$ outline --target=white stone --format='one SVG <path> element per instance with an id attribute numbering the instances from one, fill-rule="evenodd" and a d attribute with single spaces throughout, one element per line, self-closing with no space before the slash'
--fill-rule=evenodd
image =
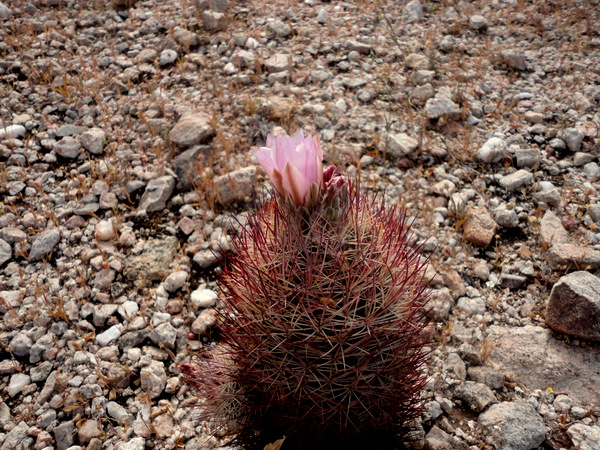
<path id="1" fill-rule="evenodd" d="M 163 285 L 167 292 L 172 293 L 180 289 L 185 283 L 189 274 L 185 271 L 177 271 L 172 273 L 164 280 Z"/>
<path id="2" fill-rule="evenodd" d="M 139 305 L 134 301 L 127 301 L 118 306 L 117 312 L 125 319 L 132 319 L 139 310 Z"/>
<path id="3" fill-rule="evenodd" d="M 218 294 L 214 291 L 210 289 L 198 289 L 193 291 L 191 295 L 191 300 L 194 305 L 198 308 L 204 308 L 211 307 L 215 305 L 218 298 Z"/>
<path id="4" fill-rule="evenodd" d="M 116 239 L 116 229 L 114 222 L 111 220 L 101 220 L 96 226 L 95 231 L 95 235 L 97 239 L 103 241 L 108 241 Z"/>
<path id="5" fill-rule="evenodd" d="M 123 327 L 120 323 L 112 326 L 108 329 L 102 333 L 96 336 L 97 341 L 100 346 L 105 347 L 121 336 L 121 331 Z"/>
<path id="6" fill-rule="evenodd" d="M 6 391 L 10 397 L 14 397 L 15 395 L 19 394 L 24 387 L 31 383 L 31 379 L 30 376 L 24 373 L 15 373 L 11 378 L 8 386 L 6 389 Z"/>
<path id="7" fill-rule="evenodd" d="M 496 137 L 492 137 L 485 142 L 478 151 L 477 155 L 481 161 L 489 163 L 493 163 L 501 161 L 504 157 L 507 150 L 507 146 L 505 142 L 501 139 Z"/>
<path id="8" fill-rule="evenodd" d="M 19 138 L 25 134 L 26 130 L 24 126 L 20 125 L 9 125 L 4 128 L 0 126 L 0 139 L 12 139 Z M 0 15 L 2 15 L 1 8 L 0 9 Z"/>

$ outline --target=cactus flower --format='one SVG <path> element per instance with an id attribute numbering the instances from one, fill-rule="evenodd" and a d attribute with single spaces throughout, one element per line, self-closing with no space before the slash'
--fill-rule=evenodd
<path id="1" fill-rule="evenodd" d="M 274 187 L 281 197 L 285 198 L 289 195 L 296 206 L 310 206 L 312 194 L 323 187 L 323 170 L 322 163 L 323 153 L 317 138 L 311 135 L 305 136 L 301 129 L 291 136 L 286 135 L 268 136 L 264 147 L 253 147 L 252 151 L 260 164 L 267 173 Z"/>

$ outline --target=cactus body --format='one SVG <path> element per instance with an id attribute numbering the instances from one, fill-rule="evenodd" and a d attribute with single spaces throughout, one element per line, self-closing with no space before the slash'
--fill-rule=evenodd
<path id="1" fill-rule="evenodd" d="M 207 400 L 203 408 L 206 417 L 228 423 L 244 448 L 259 448 L 286 435 L 283 448 L 392 448 L 405 437 L 410 424 L 421 412 L 420 394 L 425 378 L 423 371 L 426 356 L 425 309 L 428 290 L 423 278 L 426 263 L 409 241 L 409 227 L 402 212 L 367 199 L 357 188 L 350 188 L 333 197 L 326 192 L 320 204 L 308 211 L 274 200 L 266 202 L 235 241 L 236 252 L 229 259 L 221 281 L 225 295 L 220 327 L 223 340 L 215 349 L 200 357 L 194 367 L 186 366 L 185 374 L 190 382 L 201 390 Z"/>

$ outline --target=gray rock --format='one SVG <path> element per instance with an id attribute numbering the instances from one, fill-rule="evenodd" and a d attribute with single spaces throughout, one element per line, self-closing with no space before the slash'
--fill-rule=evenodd
<path id="1" fill-rule="evenodd" d="M 275 73 L 284 71 L 288 69 L 290 65 L 291 61 L 291 55 L 282 53 L 276 53 L 268 58 L 265 62 L 265 67 L 269 73 Z"/>
<path id="2" fill-rule="evenodd" d="M 438 427 L 434 425 L 428 433 L 425 438 L 425 448 L 428 450 L 449 450 L 454 448 L 452 441 L 452 436 L 447 433 Z"/>
<path id="3" fill-rule="evenodd" d="M 578 152 L 576 152 L 573 159 L 573 165 L 577 167 L 582 166 L 595 160 L 596 156 L 590 153 Z"/>
<path id="4" fill-rule="evenodd" d="M 12 249 L 10 244 L 5 241 L 1 239 L 0 240 L 0 266 L 11 259 L 12 255 Z"/>
<path id="5" fill-rule="evenodd" d="M 218 298 L 218 294 L 214 290 L 201 288 L 192 292 L 190 298 L 193 304 L 198 308 L 205 308 L 214 306 L 216 303 Z"/>
<path id="6" fill-rule="evenodd" d="M 202 114 L 191 114 L 180 119 L 176 125 L 170 131 L 169 136 L 172 141 L 179 145 L 187 147 L 203 143 L 214 134 L 214 129 L 211 123 L 211 119 L 209 116 Z"/>
<path id="7" fill-rule="evenodd" d="M 502 273 L 499 278 L 499 283 L 502 288 L 517 289 L 522 287 L 527 281 L 527 277 L 522 275 L 513 274 L 507 273 Z"/>
<path id="8" fill-rule="evenodd" d="M 24 373 L 16 373 L 11 376 L 9 383 L 6 389 L 6 393 L 11 397 L 13 397 L 20 393 L 24 387 L 31 383 L 31 377 Z"/>
<path id="9" fill-rule="evenodd" d="M 267 22 L 267 26 L 269 30 L 277 36 L 283 38 L 289 37 L 293 33 L 289 25 L 278 19 L 269 19 Z"/>
<path id="10" fill-rule="evenodd" d="M 509 49 L 501 51 L 501 57 L 503 61 L 507 66 L 511 68 L 519 71 L 523 71 L 528 69 L 528 64 L 524 52 L 518 50 Z"/>
<path id="11" fill-rule="evenodd" d="M 96 336 L 96 340 L 101 347 L 105 347 L 109 345 L 121 336 L 123 325 L 119 324 L 115 324 L 109 328 L 105 331 L 101 333 Z"/>
<path id="12" fill-rule="evenodd" d="M 153 343 L 159 347 L 163 346 L 174 350 L 177 336 L 177 330 L 169 323 L 162 323 L 153 329 L 150 333 L 149 337 L 153 342 Z"/>
<path id="13" fill-rule="evenodd" d="M 546 254 L 548 261 L 553 268 L 565 267 L 569 269 L 595 269 L 600 267 L 600 251 L 587 247 L 564 243 L 565 244 L 554 244 Z"/>
<path id="14" fill-rule="evenodd" d="M 204 309 L 193 322 L 190 328 L 193 333 L 200 335 L 206 334 L 210 328 L 211 328 L 215 325 L 217 317 L 217 310 L 210 308 L 208 309 Z"/>
<path id="15" fill-rule="evenodd" d="M 198 175 L 198 171 L 202 157 L 207 155 L 211 152 L 211 148 L 208 146 L 195 146 L 178 155 L 173 163 L 173 169 L 177 177 L 177 189 L 182 190 L 187 190 L 193 187 L 193 183 L 195 182 Z"/>
<path id="16" fill-rule="evenodd" d="M 171 49 L 164 49 L 160 54 L 159 61 L 159 65 L 164 67 L 169 65 L 173 63 L 177 60 L 178 55 L 176 50 Z"/>
<path id="17" fill-rule="evenodd" d="M 223 13 L 209 10 L 205 10 L 202 14 L 203 25 L 206 30 L 214 32 L 219 31 L 225 30 L 227 25 L 227 16 Z"/>
<path id="18" fill-rule="evenodd" d="M 461 359 L 459 355 L 455 353 L 449 353 L 446 363 L 446 366 L 449 372 L 453 373 L 457 380 L 463 381 L 466 379 L 467 371 L 465 362 Z"/>
<path id="19" fill-rule="evenodd" d="M 102 129 L 98 128 L 93 128 L 82 133 L 80 137 L 81 144 L 85 150 L 93 154 L 101 155 L 103 152 L 106 137 L 105 133 Z"/>
<path id="20" fill-rule="evenodd" d="M 509 450 L 530 450 L 539 447 L 544 441 L 546 437 L 546 429 L 543 421 L 532 405 L 526 402 L 505 402 L 490 406 L 489 410 L 480 415 L 478 421 L 482 428 L 485 439 L 495 448 Z"/>
<path id="21" fill-rule="evenodd" d="M 201 249 L 193 256 L 193 261 L 202 268 L 207 268 L 212 266 L 221 260 L 222 256 L 220 252 L 209 249 Z"/>
<path id="22" fill-rule="evenodd" d="M 501 371 L 490 367 L 480 366 L 475 366 L 473 367 L 469 367 L 467 372 L 470 380 L 487 385 L 489 387 L 492 389 L 501 389 L 504 385 L 504 377 Z"/>
<path id="23" fill-rule="evenodd" d="M 127 422 L 133 422 L 133 415 L 125 408 L 118 403 L 113 401 L 109 401 L 105 406 L 107 414 L 111 417 L 117 420 L 122 423 Z"/>
<path id="24" fill-rule="evenodd" d="M 552 149 L 559 151 L 563 151 L 567 149 L 567 145 L 565 141 L 562 139 L 558 138 L 554 138 L 550 140 L 549 145 Z"/>
<path id="25" fill-rule="evenodd" d="M 590 406 L 600 403 L 600 393 L 597 388 L 600 384 L 600 349 L 592 347 L 577 347 L 575 352 L 573 346 L 554 337 L 551 329 L 533 326 L 515 327 L 505 327 L 493 325 L 489 327 L 487 339 L 491 349 L 490 360 L 494 362 L 503 373 L 510 373 L 513 378 L 520 381 L 529 389 L 538 389 L 545 390 L 549 387 L 558 392 L 565 392 L 579 404 Z"/>
<path id="26" fill-rule="evenodd" d="M 455 393 L 456 397 L 460 398 L 467 403 L 471 410 L 475 412 L 480 412 L 486 409 L 488 406 L 497 401 L 493 392 L 487 385 L 471 381 L 466 381 L 460 386 L 459 386 Z"/>
<path id="27" fill-rule="evenodd" d="M 43 354 L 48 350 L 54 347 L 55 337 L 53 333 L 49 333 L 40 337 L 33 345 L 30 350 L 29 359 L 30 363 L 34 364 L 39 362 L 42 358 Z"/>
<path id="28" fill-rule="evenodd" d="M 124 268 L 124 276 L 129 280 L 134 280 L 138 279 L 143 275 L 144 278 L 151 281 L 162 281 L 165 275 L 170 272 L 169 267 L 174 259 L 179 243 L 176 237 L 170 236 L 163 239 L 150 239 L 146 242 L 141 244 L 141 251 L 137 254 L 132 254 L 125 259 Z"/>
<path id="29" fill-rule="evenodd" d="M 321 8 L 318 13 L 317 18 L 317 22 L 320 24 L 326 24 L 328 20 L 328 14 L 325 8 Z"/>
<path id="30" fill-rule="evenodd" d="M 528 185 L 532 184 L 533 180 L 533 174 L 527 170 L 521 169 L 513 173 L 505 176 L 500 179 L 499 184 L 509 191 L 515 190 Z"/>
<path id="31" fill-rule="evenodd" d="M 16 139 L 21 137 L 25 134 L 26 130 L 24 126 L 20 125 L 9 125 L 4 127 L 4 126 L 0 127 L 0 139 Z M 0 15 L 2 15 L 2 9 L 0 6 Z M 4 6 L 1 3 L 0 5 Z"/>
<path id="32" fill-rule="evenodd" d="M 405 67 L 415 70 L 430 70 L 430 60 L 426 55 L 418 53 L 412 53 L 405 57 Z"/>
<path id="33" fill-rule="evenodd" d="M 558 132 L 558 138 L 562 139 L 566 144 L 568 148 L 571 152 L 576 152 L 580 151 L 583 138 L 583 132 L 576 128 L 567 128 Z"/>
<path id="34" fill-rule="evenodd" d="M 234 52 L 231 57 L 231 61 L 236 68 L 251 68 L 255 65 L 256 56 L 254 52 L 245 50 L 239 50 Z"/>
<path id="35" fill-rule="evenodd" d="M 507 228 L 513 228 L 519 225 L 519 220 L 515 210 L 513 209 L 507 209 L 505 206 L 497 208 L 494 212 L 494 216 L 496 223 L 502 227 Z"/>
<path id="36" fill-rule="evenodd" d="M 4 19 L 8 19 L 12 14 L 12 10 L 5 5 L 4 3 L 0 2 L 0 17 L 2 17 Z"/>
<path id="37" fill-rule="evenodd" d="M 567 414 L 570 410 L 574 403 L 573 399 L 566 395 L 560 394 L 555 397 L 553 404 L 554 410 L 555 408 L 556 413 L 561 414 Z"/>
<path id="38" fill-rule="evenodd" d="M 474 15 L 469 18 L 469 23 L 470 27 L 474 30 L 484 30 L 488 27 L 488 23 L 487 19 L 483 16 L 479 15 Z"/>
<path id="39" fill-rule="evenodd" d="M 40 233 L 36 238 L 32 244 L 29 254 L 29 261 L 34 262 L 39 260 L 46 256 L 51 252 L 52 252 L 56 245 L 59 243 L 61 236 L 60 230 L 56 228 Z"/>
<path id="40" fill-rule="evenodd" d="M 568 233 L 564 228 L 559 218 L 551 211 L 547 211 L 542 218 L 540 222 L 540 232 L 541 242 L 546 245 L 551 246 L 555 244 L 563 244 L 568 242 Z"/>
<path id="41" fill-rule="evenodd" d="M 396 134 L 387 134 L 382 136 L 382 141 L 385 147 L 384 150 L 391 156 L 401 158 L 414 152 L 418 147 L 418 141 L 404 133 L 400 133 Z"/>
<path id="42" fill-rule="evenodd" d="M 166 291 L 170 293 L 176 292 L 183 287 L 188 277 L 188 272 L 181 270 L 172 273 L 164 280 L 163 285 Z"/>
<path id="43" fill-rule="evenodd" d="M 173 34 L 174 40 L 186 49 L 189 49 L 198 45 L 198 35 L 195 33 L 186 29 L 178 27 L 175 27 Z"/>
<path id="44" fill-rule="evenodd" d="M 117 447 L 117 450 L 145 450 L 145 439 L 142 437 L 136 437 L 131 439 L 126 442 L 119 443 Z"/>
<path id="45" fill-rule="evenodd" d="M 66 450 L 73 445 L 74 441 L 74 437 L 77 431 L 76 427 L 73 421 L 69 420 L 60 424 L 54 429 L 54 433 L 56 442 L 57 450 Z"/>
<path id="46" fill-rule="evenodd" d="M 457 300 L 456 308 L 460 311 L 465 312 L 469 316 L 485 313 L 486 308 L 484 300 L 480 297 L 471 298 L 467 297 L 462 297 Z"/>
<path id="47" fill-rule="evenodd" d="M 81 144 L 79 140 L 69 136 L 65 136 L 59 141 L 54 145 L 54 151 L 59 155 L 63 157 L 72 159 L 76 158 L 80 155 Z"/>
<path id="48" fill-rule="evenodd" d="M 22 421 L 11 430 L 11 431 L 7 433 L 1 446 L 0 445 L 0 450 L 9 450 L 21 448 L 32 448 L 34 440 L 30 437 L 28 437 L 28 432 L 30 428 L 26 422 Z"/>
<path id="49" fill-rule="evenodd" d="M 557 331 L 585 339 L 600 340 L 600 279 L 587 271 L 577 271 L 561 277 L 553 287 L 549 298 L 546 310 L 546 321 L 548 325 Z"/>
<path id="50" fill-rule="evenodd" d="M 600 223 L 600 204 L 596 204 L 588 206 L 587 211 L 587 212 L 592 220 L 596 223 Z"/>
<path id="51" fill-rule="evenodd" d="M 174 176 L 166 175 L 150 181 L 146 187 L 145 191 L 140 200 L 139 211 L 153 212 L 160 211 L 166 208 L 166 205 L 175 187 L 176 182 Z"/>
<path id="52" fill-rule="evenodd" d="M 586 177 L 587 178 L 592 182 L 593 182 L 597 181 L 600 177 L 600 168 L 596 162 L 590 162 L 583 167 L 583 172 Z"/>
<path id="53" fill-rule="evenodd" d="M 559 207 L 562 202 L 562 198 L 560 194 L 557 189 L 550 189 L 548 190 L 542 190 L 534 194 L 534 198 L 539 202 L 544 202 L 551 206 L 555 207 Z"/>
<path id="54" fill-rule="evenodd" d="M 423 11 L 422 6 L 419 0 L 412 0 L 406 4 L 403 8 L 403 14 L 408 22 L 417 22 L 421 20 L 423 16 Z"/>
<path id="55" fill-rule="evenodd" d="M 507 146 L 505 142 L 501 139 L 496 137 L 492 137 L 485 142 L 478 150 L 477 155 L 480 160 L 484 162 L 491 163 L 495 163 L 503 160 L 507 152 Z"/>
<path id="56" fill-rule="evenodd" d="M 524 150 L 516 150 L 515 154 L 517 161 L 517 166 L 520 168 L 526 168 L 530 169 L 536 167 L 540 164 L 541 160 L 541 152 L 537 149 L 526 149 Z"/>
<path id="57" fill-rule="evenodd" d="M 451 118 L 455 118 L 459 116 L 461 112 L 457 104 L 453 102 L 450 98 L 444 97 L 440 97 L 436 96 L 436 97 L 430 99 L 426 102 L 424 110 L 426 116 L 430 119 Z"/>
<path id="58" fill-rule="evenodd" d="M 214 181 L 214 186 L 219 202 L 225 205 L 237 201 L 246 201 L 249 199 L 253 189 L 253 185 L 256 173 L 256 166 L 251 166 L 233 171 L 229 173 L 215 178 Z"/>
<path id="59" fill-rule="evenodd" d="M 576 423 L 568 428 L 567 433 L 576 448 L 580 450 L 597 450 L 600 442 L 600 427 L 596 426 L 586 425 L 582 423 Z"/>
<path id="60" fill-rule="evenodd" d="M 166 385 L 167 380 L 167 376 L 163 362 L 157 361 L 151 361 L 149 365 L 141 369 L 140 376 L 142 389 L 149 394 L 151 398 L 155 398 L 161 395 Z"/>

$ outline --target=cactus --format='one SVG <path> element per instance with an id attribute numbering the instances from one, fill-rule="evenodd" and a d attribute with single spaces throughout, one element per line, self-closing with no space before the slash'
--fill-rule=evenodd
<path id="1" fill-rule="evenodd" d="M 222 338 L 218 344 L 180 368 L 188 382 L 200 390 L 205 402 L 201 407 L 202 417 L 226 428 L 221 434 L 236 434 L 236 442 L 246 448 L 259 448 L 286 435 L 283 448 L 394 448 L 407 438 L 411 425 L 421 412 L 420 392 L 425 382 L 424 367 L 427 355 L 426 306 L 428 297 L 424 274 L 426 262 L 410 242 L 410 227 L 403 212 L 366 197 L 358 187 L 330 168 L 317 183 L 302 196 L 291 197 L 280 189 L 278 198 L 265 202 L 235 239 L 235 250 L 225 263 L 221 284 L 224 295 L 219 327 Z"/>

